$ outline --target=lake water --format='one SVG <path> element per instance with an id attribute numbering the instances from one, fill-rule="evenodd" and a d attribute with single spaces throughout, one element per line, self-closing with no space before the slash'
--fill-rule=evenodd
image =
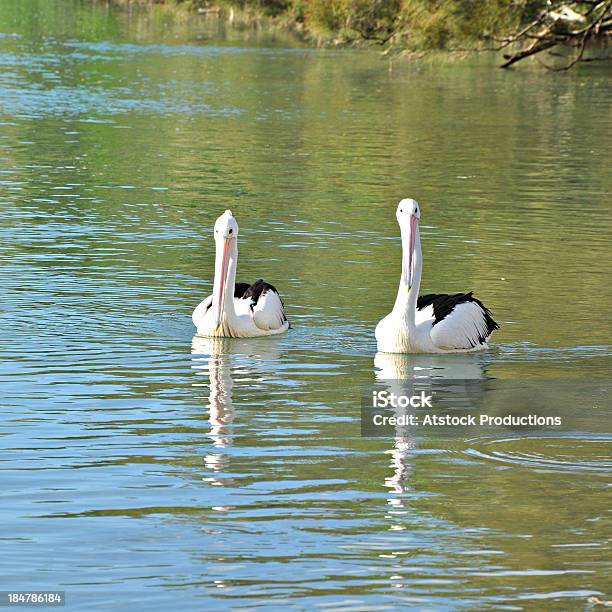
<path id="1" fill-rule="evenodd" d="M 582 609 L 590 595 L 612 598 L 610 540 L 610 419 L 602 418 L 599 431 L 576 428 L 550 434 L 417 435 L 411 440 L 360 437 L 360 397 L 377 378 L 413 375 L 483 380 L 607 379 L 611 372 L 610 152 L 612 83 L 608 67 L 592 65 L 562 75 L 527 66 L 503 73 L 487 57 L 458 62 L 390 60 L 372 51 L 308 49 L 280 33 L 233 29 L 197 16 L 177 20 L 162 11 L 129 13 L 75 1 L 3 0 L 0 9 L 0 247 L 2 295 L 0 314 L 1 490 L 0 589 L 63 589 L 70 609 L 287 609 L 362 610 L 374 608 L 552 610 Z M 478 355 L 410 356 L 390 362 L 375 356 L 374 326 L 393 304 L 400 270 L 400 245 L 394 207 L 406 195 L 421 202 L 424 261 L 422 292 L 474 290 L 502 325 L 489 351 Z M 213 287 L 213 219 L 230 207 L 241 225 L 238 281 L 264 277 L 281 290 L 293 328 L 283 337 L 214 343 L 194 337 L 190 311 Z"/>

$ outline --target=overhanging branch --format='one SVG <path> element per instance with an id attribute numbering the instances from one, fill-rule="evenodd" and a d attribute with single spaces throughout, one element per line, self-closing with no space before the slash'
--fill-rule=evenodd
<path id="1" fill-rule="evenodd" d="M 569 5 L 564 3 L 552 3 L 530 23 L 517 32 L 507 37 L 495 41 L 499 43 L 497 50 L 506 49 L 512 45 L 526 44 L 522 49 L 504 54 L 505 61 L 500 67 L 507 68 L 526 58 L 543 52 L 557 46 L 564 46 L 574 50 L 574 55 L 565 65 L 558 67 L 545 66 L 552 70 L 559 71 L 568 70 L 579 62 L 593 60 L 584 56 L 589 43 L 597 39 L 605 41 L 612 33 L 612 0 L 580 0 Z"/>

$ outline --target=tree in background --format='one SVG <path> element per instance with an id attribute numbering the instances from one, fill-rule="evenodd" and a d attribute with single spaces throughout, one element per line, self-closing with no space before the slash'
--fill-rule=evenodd
<path id="1" fill-rule="evenodd" d="M 417 0 L 302 0 L 299 6 L 308 30 L 336 34 L 349 43 L 358 39 L 391 46 L 416 50 L 431 49 L 464 49 L 487 41 L 495 43 L 494 50 L 505 50 L 503 67 L 508 67 L 521 60 L 545 51 L 554 56 L 565 58 L 565 62 L 559 67 L 546 66 L 554 70 L 565 70 L 580 62 L 609 58 L 598 56 L 586 56 L 587 48 L 605 47 L 612 32 L 612 0 L 581 0 L 569 3 L 544 0 Z"/>
<path id="2" fill-rule="evenodd" d="M 166 0 L 205 10 L 240 9 L 247 13 L 280 18 L 320 42 L 332 40 L 338 44 L 364 42 L 378 44 L 390 49 L 405 49 L 415 51 L 434 49 L 460 50 L 489 49 L 505 52 L 502 67 L 506 68 L 528 57 L 543 53 L 563 60 L 555 66 L 544 65 L 554 70 L 565 70 L 581 62 L 611 58 L 590 52 L 605 50 L 612 33 L 612 0 L 578 0 L 570 2 L 556 0 Z M 165 0 L 113 0 L 117 2 L 161 2 Z"/>

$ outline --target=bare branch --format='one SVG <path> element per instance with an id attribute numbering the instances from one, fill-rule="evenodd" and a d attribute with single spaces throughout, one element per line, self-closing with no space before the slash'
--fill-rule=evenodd
<path id="1" fill-rule="evenodd" d="M 562 3 L 551 4 L 533 21 L 516 33 L 501 40 L 498 51 L 515 43 L 530 42 L 525 48 L 504 55 L 505 62 L 501 64 L 501 68 L 507 68 L 519 61 L 560 45 L 577 48 L 576 55 L 562 67 L 545 66 L 551 70 L 558 71 L 568 70 L 576 64 L 588 60 L 584 56 L 589 43 L 596 38 L 602 38 L 612 33 L 612 0 L 578 0 L 570 6 Z M 579 22 L 585 23 L 583 27 L 570 27 Z M 560 54 L 548 52 L 557 57 Z M 584 12 L 577 12 L 581 7 Z"/>

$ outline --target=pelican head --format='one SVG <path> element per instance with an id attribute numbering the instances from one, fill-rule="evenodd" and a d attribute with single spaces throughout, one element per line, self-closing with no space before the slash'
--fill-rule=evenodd
<path id="1" fill-rule="evenodd" d="M 409 198 L 405 198 L 400 201 L 397 208 L 396 215 L 400 228 L 401 232 L 403 248 L 402 271 L 402 281 L 408 290 L 412 289 L 415 273 L 415 256 L 416 240 L 420 215 L 420 207 L 416 200 Z"/>
<path id="2" fill-rule="evenodd" d="M 237 237 L 239 230 L 237 222 L 230 209 L 228 209 L 220 216 L 217 219 L 214 226 L 214 237 L 216 241 L 232 239 Z"/>
<path id="3" fill-rule="evenodd" d="M 215 328 L 218 329 L 223 320 L 225 306 L 226 292 L 225 288 L 228 282 L 228 276 L 230 265 L 230 259 L 234 258 L 234 266 L 237 255 L 236 243 L 239 229 L 236 220 L 230 210 L 226 210 L 216 221 L 214 227 L 214 236 L 216 244 L 215 279 L 213 293 L 213 309 Z"/>
<path id="4" fill-rule="evenodd" d="M 396 214 L 398 221 L 401 226 L 401 218 L 405 219 L 410 216 L 414 216 L 418 219 L 420 219 L 420 209 L 419 205 L 417 201 L 411 198 L 403 198 L 399 203 L 397 209 Z"/>

